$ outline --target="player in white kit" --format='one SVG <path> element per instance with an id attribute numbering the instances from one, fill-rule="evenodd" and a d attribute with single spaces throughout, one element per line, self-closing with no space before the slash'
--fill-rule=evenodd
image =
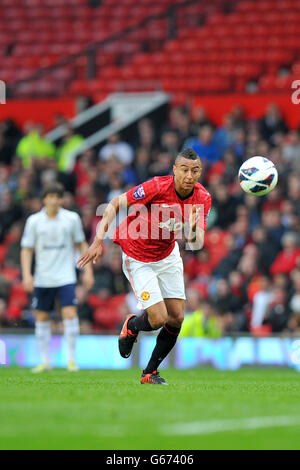
<path id="1" fill-rule="evenodd" d="M 76 340 L 79 333 L 79 323 L 77 312 L 75 290 L 76 280 L 75 257 L 75 246 L 83 253 L 87 249 L 87 245 L 79 215 L 72 211 L 61 208 L 64 189 L 60 183 L 54 183 L 44 190 L 43 195 L 44 208 L 39 212 L 32 215 L 27 219 L 21 243 L 21 260 L 23 283 L 26 291 L 33 292 L 32 304 L 35 314 L 35 332 L 38 342 L 42 360 L 41 364 L 34 368 L 33 372 L 42 372 L 51 368 L 49 353 L 49 346 L 51 337 L 50 320 L 50 314 L 54 307 L 56 299 L 60 303 L 68 352 L 68 363 L 67 367 L 70 372 L 78 370 L 74 357 Z M 93 286 L 94 280 L 91 265 L 86 265 L 82 279 L 85 286 L 88 290 Z M 35 271 L 33 277 L 31 271 L 33 253 L 35 253 Z"/>

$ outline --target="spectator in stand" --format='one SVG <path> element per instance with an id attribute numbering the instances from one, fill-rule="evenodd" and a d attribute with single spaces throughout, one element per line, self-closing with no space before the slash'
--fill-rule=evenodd
<path id="1" fill-rule="evenodd" d="M 226 332 L 235 331 L 239 331 L 245 328 L 245 321 L 246 323 L 245 315 L 240 310 L 240 305 L 238 299 L 231 293 L 228 281 L 224 279 L 218 280 L 216 296 L 213 303 L 216 311 L 222 317 L 223 330 Z"/>
<path id="2" fill-rule="evenodd" d="M 174 159 L 177 155 L 179 151 L 180 147 L 180 143 L 178 134 L 175 130 L 171 129 L 167 129 L 162 133 L 161 140 L 161 147 L 163 151 L 167 153 Z"/>
<path id="3" fill-rule="evenodd" d="M 267 232 L 264 227 L 260 226 L 256 226 L 252 234 L 252 238 L 258 249 L 258 264 L 260 267 L 261 271 L 265 274 L 269 273 L 270 267 L 274 261 L 277 255 L 278 251 L 278 245 L 268 236 Z"/>
<path id="4" fill-rule="evenodd" d="M 283 201 L 280 188 L 277 186 L 266 196 L 265 200 L 262 204 L 262 211 L 267 211 L 271 210 L 278 211 L 280 214 Z"/>
<path id="5" fill-rule="evenodd" d="M 273 295 L 272 300 L 269 306 L 268 311 L 265 317 L 265 323 L 269 324 L 273 333 L 278 333 L 282 331 L 287 327 L 290 314 L 289 307 L 287 301 L 287 295 L 284 289 L 283 289 L 277 287 L 273 289 Z"/>
<path id="6" fill-rule="evenodd" d="M 6 165 L 10 165 L 12 162 L 13 154 L 14 152 L 11 146 L 7 141 L 4 131 L 0 129 L 0 163 L 2 163 Z"/>
<path id="7" fill-rule="evenodd" d="M 33 193 L 34 189 L 37 193 L 38 191 L 38 183 L 36 180 L 37 173 L 33 171 L 32 167 L 31 169 L 24 170 L 23 172 L 19 173 L 17 181 L 17 187 L 14 196 L 15 200 L 19 202 L 20 203 L 22 203 L 23 199 L 27 197 L 28 197 L 28 195 Z"/>
<path id="8" fill-rule="evenodd" d="M 197 137 L 192 137 L 187 139 L 184 144 L 183 149 L 192 147 L 200 157 L 202 162 L 205 166 L 209 166 L 220 159 L 222 154 L 220 152 L 217 145 L 214 140 L 213 129 L 210 125 L 206 125 L 199 128 L 198 131 Z"/>
<path id="9" fill-rule="evenodd" d="M 217 213 L 217 217 L 215 225 L 222 229 L 228 228 L 230 224 L 232 224 L 236 219 L 237 201 L 235 197 L 229 194 L 227 186 L 225 184 L 221 184 L 215 187 L 215 191 L 212 202 L 213 206 Z"/>
<path id="10" fill-rule="evenodd" d="M 262 225 L 267 232 L 268 236 L 273 242 L 277 244 L 278 249 L 279 249 L 281 242 L 282 237 L 285 232 L 284 226 L 282 224 L 281 219 L 281 215 L 278 210 L 272 210 L 274 209 L 262 212 Z"/>
<path id="11" fill-rule="evenodd" d="M 22 138 L 22 132 L 18 127 L 10 118 L 0 123 L 0 163 L 7 165 L 11 165 L 15 152 L 18 141 Z"/>
<path id="12" fill-rule="evenodd" d="M 237 160 L 236 156 L 232 150 L 229 149 L 224 152 L 223 159 L 213 164 L 210 169 L 209 168 L 206 175 L 206 179 L 209 184 L 213 184 L 214 175 L 218 175 L 218 184 L 216 184 L 216 189 L 221 183 L 221 179 L 224 184 L 228 185 L 234 183 L 239 170 L 240 165 Z"/>
<path id="13" fill-rule="evenodd" d="M 251 329 L 253 330 L 260 327 L 263 323 L 269 307 L 273 299 L 273 296 L 271 280 L 268 276 L 262 276 L 259 281 L 259 287 L 257 292 L 254 296 L 253 301 L 253 305 L 251 317 Z"/>
<path id="14" fill-rule="evenodd" d="M 238 158 L 239 159 L 239 163 L 241 163 L 245 154 L 246 146 L 246 133 L 245 129 L 238 128 L 235 132 L 234 139 L 233 144 L 232 142 L 231 148 L 234 153 Z"/>
<path id="15" fill-rule="evenodd" d="M 207 301 L 201 300 L 198 304 L 196 309 L 189 314 L 185 316 L 181 329 L 179 337 L 196 337 L 215 338 L 219 338 L 222 334 L 222 321 L 220 317 L 218 317 L 211 303 Z"/>
<path id="16" fill-rule="evenodd" d="M 205 108 L 200 106 L 195 109 L 192 117 L 191 130 L 193 134 L 197 134 L 198 129 L 206 125 L 210 125 L 210 126 L 214 127 L 212 122 L 207 116 Z"/>
<path id="17" fill-rule="evenodd" d="M 253 196 L 249 194 L 245 194 L 243 198 L 243 202 L 244 206 L 248 209 L 249 213 L 249 217 L 250 227 L 252 231 L 255 230 L 256 226 L 260 225 L 261 219 L 260 215 L 262 202 L 260 198 L 256 197 L 253 197 Z"/>
<path id="18" fill-rule="evenodd" d="M 2 196 L 1 200 L 0 221 L 0 243 L 2 242 L 13 224 L 17 221 L 21 219 L 23 215 L 23 211 L 20 205 L 15 203 L 13 199 L 13 195 L 10 191 L 6 191 Z"/>
<path id="19" fill-rule="evenodd" d="M 237 104 L 235 105 L 234 105 L 231 111 L 231 115 L 233 119 L 234 127 L 237 129 L 244 129 L 246 126 L 246 122 L 245 111 L 242 105 L 238 104 Z"/>
<path id="20" fill-rule="evenodd" d="M 93 220 L 94 222 L 95 213 L 94 209 L 92 205 L 88 204 L 88 205 L 83 206 L 81 210 L 81 217 L 83 229 L 85 236 L 86 240 L 90 240 L 92 236 Z"/>
<path id="21" fill-rule="evenodd" d="M 293 203 L 290 200 L 286 199 L 287 200 L 282 201 L 281 208 L 281 220 L 283 225 L 287 230 L 292 231 L 299 232 L 297 225 L 298 225 L 299 219 L 294 207 Z"/>
<path id="22" fill-rule="evenodd" d="M 22 161 L 23 168 L 30 168 L 34 164 L 41 164 L 48 161 L 48 159 L 55 159 L 56 150 L 55 146 L 51 143 L 45 140 L 42 136 L 44 130 L 42 125 L 29 122 L 25 126 L 25 136 L 21 138 L 17 146 L 16 151 L 17 155 Z"/>
<path id="23" fill-rule="evenodd" d="M 124 165 L 130 165 L 133 161 L 134 156 L 132 147 L 126 142 L 120 140 L 120 135 L 116 133 L 112 135 L 108 138 L 107 144 L 102 147 L 99 153 L 99 158 L 105 161 L 109 160 L 113 155 Z"/>
<path id="24" fill-rule="evenodd" d="M 20 255 L 21 251 L 20 244 L 22 236 L 23 230 L 23 224 L 20 222 L 16 222 L 10 227 L 9 238 L 9 245 L 6 253 L 5 260 L 5 266 L 13 268 L 20 268 Z"/>
<path id="25" fill-rule="evenodd" d="M 237 246 L 244 248 L 251 239 L 250 230 L 249 220 L 243 216 L 237 219 L 235 223 L 231 226 L 231 231 L 235 238 L 235 242 Z M 246 249 L 245 248 L 244 253 L 245 254 L 246 253 Z"/>
<path id="26" fill-rule="evenodd" d="M 156 136 L 153 124 L 151 120 L 147 118 L 144 118 L 139 121 L 137 126 L 138 130 L 138 142 L 137 147 L 141 147 L 150 152 L 154 151 L 156 147 Z"/>
<path id="27" fill-rule="evenodd" d="M 242 248 L 237 245 L 235 238 L 232 233 L 226 240 L 228 249 L 228 253 L 213 270 L 213 276 L 218 278 L 220 277 L 224 278 L 228 278 L 232 271 L 236 270 L 237 266 L 241 259 L 242 255 Z"/>
<path id="28" fill-rule="evenodd" d="M 95 166 L 97 162 L 95 152 L 91 149 L 87 149 L 89 150 L 84 151 L 82 155 L 79 157 L 74 166 L 73 172 L 76 177 L 76 187 L 80 187 L 83 184 L 92 182 L 91 181 L 90 173 L 91 169 L 95 174 Z"/>
<path id="29" fill-rule="evenodd" d="M 273 143 L 277 133 L 287 133 L 287 126 L 285 121 L 276 103 L 271 103 L 266 107 L 266 112 L 260 122 L 261 133 L 263 138 Z"/>
<path id="30" fill-rule="evenodd" d="M 283 236 L 282 241 L 283 249 L 277 256 L 270 269 L 270 272 L 274 275 L 278 273 L 285 273 L 289 274 L 297 265 L 297 261 L 299 261 L 300 257 L 300 249 L 297 234 L 292 232 L 288 232 Z"/>
<path id="31" fill-rule="evenodd" d="M 148 170 L 149 174 L 151 177 L 160 176 L 164 176 L 168 174 L 170 174 L 170 169 L 172 166 L 172 157 L 170 153 L 164 152 L 160 152 L 155 159 L 155 161 L 150 165 Z"/>
<path id="32" fill-rule="evenodd" d="M 298 214 L 299 216 L 300 212 L 300 181 L 299 174 L 300 173 L 296 174 L 294 172 L 289 175 L 287 185 L 288 191 L 288 197 L 291 202 L 293 205 L 295 210 Z"/>
<path id="33" fill-rule="evenodd" d="M 57 151 L 58 169 L 60 172 L 69 173 L 73 170 L 76 161 L 76 157 L 74 153 L 80 146 L 84 142 L 84 138 L 80 135 L 75 133 L 73 128 L 68 124 L 65 129 L 65 134 L 63 138 L 62 142 Z"/>
<path id="34" fill-rule="evenodd" d="M 182 107 L 173 107 L 170 111 L 169 119 L 171 127 L 177 131 L 180 141 L 180 147 L 182 147 L 185 141 L 190 137 L 192 132 L 189 114 L 186 108 Z M 198 129 L 194 132 L 197 133 Z"/>
<path id="35" fill-rule="evenodd" d="M 138 184 L 147 180 L 149 176 L 148 169 L 151 159 L 150 152 L 148 152 L 145 148 L 141 147 L 139 147 L 136 152 L 136 156 L 134 164 L 134 167 L 137 178 L 137 184 Z"/>
<path id="36" fill-rule="evenodd" d="M 229 149 L 233 145 L 235 138 L 235 134 L 236 130 L 235 128 L 233 116 L 229 113 L 230 114 L 225 115 L 224 119 L 223 126 L 217 129 L 214 135 L 214 141 L 216 144 L 220 155 L 223 155 L 225 151 Z"/>
<path id="37" fill-rule="evenodd" d="M 212 269 L 212 265 L 210 259 L 209 252 L 204 248 L 198 251 L 195 256 L 190 256 L 184 264 L 185 266 L 185 272 L 189 277 L 190 281 L 196 278 L 204 278 L 210 276 Z"/>
<path id="38" fill-rule="evenodd" d="M 114 247 L 108 249 L 108 251 L 104 257 L 97 261 L 95 268 L 95 282 L 93 292 L 95 292 L 102 297 L 114 295 L 121 294 L 128 292 L 128 284 L 126 279 L 123 273 L 121 263 L 121 259 L 119 255 L 119 250 Z"/>
<path id="39" fill-rule="evenodd" d="M 123 192 L 124 183 L 123 185 L 122 175 L 118 174 L 114 174 L 116 175 L 111 176 L 109 180 L 109 183 L 110 189 L 107 195 L 107 202 L 109 202 L 114 198 L 121 195 Z"/>
<path id="40" fill-rule="evenodd" d="M 289 166 L 291 170 L 300 171 L 300 140 L 299 131 L 293 130 L 288 133 L 283 143 L 282 148 L 282 154 L 284 162 Z"/>

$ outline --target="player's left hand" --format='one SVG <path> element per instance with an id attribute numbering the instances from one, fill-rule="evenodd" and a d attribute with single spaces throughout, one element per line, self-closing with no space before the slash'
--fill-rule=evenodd
<path id="1" fill-rule="evenodd" d="M 85 288 L 88 291 L 93 287 L 94 283 L 94 278 L 93 271 L 91 270 L 85 270 L 82 275 L 82 281 Z"/>
<path id="2" fill-rule="evenodd" d="M 79 269 L 84 267 L 91 261 L 92 261 L 94 265 L 100 256 L 101 256 L 102 252 L 102 243 L 96 242 L 94 239 L 94 241 L 83 255 L 78 259 L 76 264 Z"/>
<path id="3" fill-rule="evenodd" d="M 200 219 L 200 208 L 195 205 L 193 205 L 190 211 L 189 218 L 189 224 L 193 232 L 194 230 L 195 232 L 196 227 L 199 223 Z"/>

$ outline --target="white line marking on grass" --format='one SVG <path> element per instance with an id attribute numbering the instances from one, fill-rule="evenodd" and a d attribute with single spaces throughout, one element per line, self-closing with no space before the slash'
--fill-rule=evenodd
<path id="1" fill-rule="evenodd" d="M 223 420 L 202 421 L 186 423 L 177 423 L 166 425 L 161 428 L 163 434 L 172 435 L 191 435 L 210 434 L 214 433 L 241 430 L 275 427 L 284 427 L 300 425 L 300 416 L 270 416 L 268 417 L 257 417 L 241 419 Z"/>

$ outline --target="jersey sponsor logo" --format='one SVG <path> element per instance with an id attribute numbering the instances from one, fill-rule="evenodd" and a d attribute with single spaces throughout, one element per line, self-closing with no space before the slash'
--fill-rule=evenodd
<path id="1" fill-rule="evenodd" d="M 147 291 L 143 291 L 141 295 L 142 300 L 146 301 L 149 300 L 150 296 L 150 293 Z"/>
<path id="2" fill-rule="evenodd" d="M 179 205 L 176 203 L 174 204 L 161 204 L 162 209 L 163 208 L 167 208 L 177 206 Z"/>
<path id="3" fill-rule="evenodd" d="M 142 185 L 141 185 L 134 191 L 133 196 L 136 199 L 140 199 L 145 197 L 145 193 L 144 189 Z"/>
<path id="4" fill-rule="evenodd" d="M 159 228 L 163 229 L 164 228 L 168 229 L 171 232 L 175 232 L 175 231 L 183 229 L 185 225 L 181 222 L 176 222 L 176 219 L 174 218 L 170 218 L 168 221 L 159 223 Z"/>

